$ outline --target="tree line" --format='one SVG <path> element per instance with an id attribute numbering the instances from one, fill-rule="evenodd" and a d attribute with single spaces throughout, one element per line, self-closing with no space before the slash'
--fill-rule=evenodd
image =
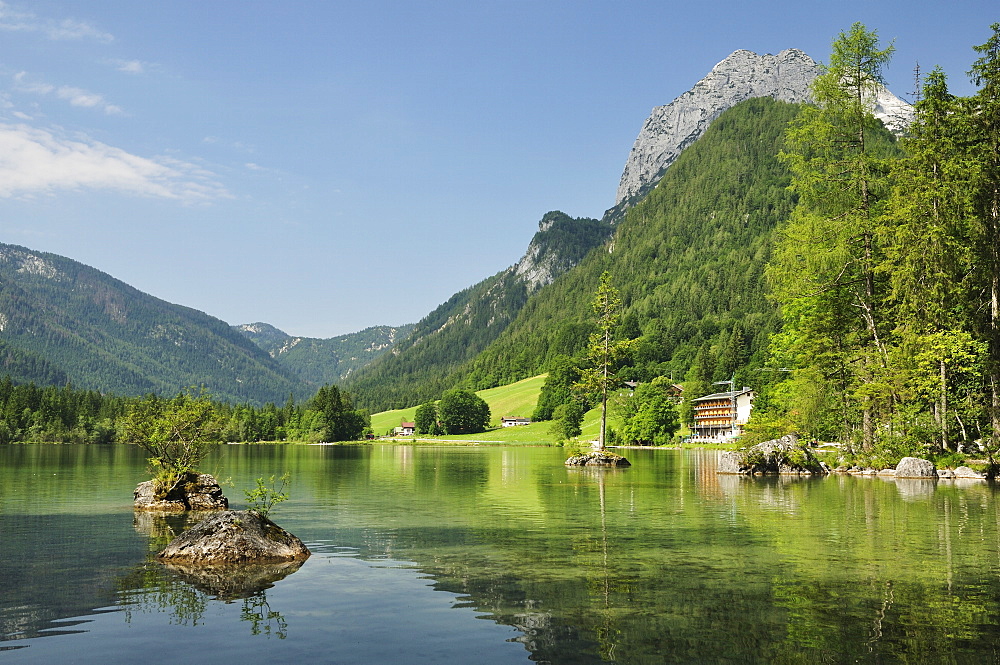
<path id="1" fill-rule="evenodd" d="M 772 338 L 769 366 L 783 374 L 763 395 L 754 424 L 762 436 L 782 430 L 796 430 L 821 439 L 843 441 L 859 454 L 884 461 L 923 451 L 929 442 L 937 452 L 955 451 L 979 440 L 991 451 L 1000 444 L 1000 24 L 992 24 L 989 41 L 973 48 L 978 55 L 969 74 L 978 91 L 962 98 L 949 93 L 946 73 L 937 67 L 923 78 L 914 120 L 897 143 L 873 116 L 872 107 L 894 47 L 880 44 L 877 34 L 858 23 L 835 39 L 829 63 L 813 85 L 814 101 L 789 125 L 781 158 L 791 171 L 796 207 L 778 230 L 773 257 L 765 273 L 782 316 L 782 331 Z"/>
<path id="2" fill-rule="evenodd" d="M 0 381 L 0 443 L 101 443 L 132 442 L 145 431 L 139 424 L 144 419 L 154 422 L 153 416 L 196 400 L 206 413 L 213 440 L 241 442 L 280 441 L 312 442 L 360 440 L 370 433 L 369 415 L 354 407 L 351 396 L 334 385 L 323 386 L 308 400 L 298 402 L 291 397 L 281 407 L 269 402 L 261 407 L 213 400 L 201 391 L 185 390 L 174 396 L 149 395 L 136 397 L 126 397 L 75 388 L 71 385 L 40 387 L 32 383 L 16 385 L 8 375 Z"/>

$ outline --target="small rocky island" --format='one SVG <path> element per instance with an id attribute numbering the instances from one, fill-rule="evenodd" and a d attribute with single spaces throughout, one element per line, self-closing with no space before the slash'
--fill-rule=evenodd
<path id="1" fill-rule="evenodd" d="M 311 553 L 302 541 L 256 511 L 224 511 L 202 521 L 178 536 L 156 556 L 163 563 L 205 564 L 275 563 L 306 560 Z"/>
<path id="2" fill-rule="evenodd" d="M 155 479 L 139 483 L 134 492 L 134 510 L 171 512 L 224 510 L 228 509 L 228 500 L 223 494 L 221 487 L 215 478 L 209 474 L 190 473 L 166 491 L 158 490 Z"/>
<path id="3" fill-rule="evenodd" d="M 624 457 L 607 451 L 602 449 L 571 456 L 565 461 L 565 465 L 570 466 L 609 467 L 627 467 L 631 466 L 630 462 Z"/>

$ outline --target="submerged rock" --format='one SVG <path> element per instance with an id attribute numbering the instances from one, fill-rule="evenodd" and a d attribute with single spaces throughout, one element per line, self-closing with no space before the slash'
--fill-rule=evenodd
<path id="1" fill-rule="evenodd" d="M 204 563 L 217 564 L 250 562 L 259 563 L 303 560 L 309 557 L 311 553 L 302 541 L 267 518 L 254 511 L 224 511 L 202 521 L 173 540 L 156 557 L 166 563 Z"/>
<path id="2" fill-rule="evenodd" d="M 718 474 L 764 475 L 824 475 L 830 472 L 828 468 L 813 455 L 812 451 L 798 442 L 798 437 L 794 434 L 758 444 L 742 450 L 725 452 L 720 457 L 717 469 Z"/>
<path id="3" fill-rule="evenodd" d="M 565 461 L 565 465 L 570 466 L 590 466 L 613 467 L 627 467 L 631 466 L 630 462 L 624 457 L 607 451 L 599 450 L 570 457 Z"/>
<path id="4" fill-rule="evenodd" d="M 933 463 L 928 460 L 912 457 L 903 457 L 896 466 L 895 473 L 895 478 L 932 478 L 936 479 L 938 475 Z"/>
<path id="5" fill-rule="evenodd" d="M 150 480 L 139 484 L 134 491 L 134 509 L 139 510 L 166 512 L 181 512 L 191 510 L 201 511 L 208 510 L 228 510 L 228 499 L 223 495 L 222 490 L 216 479 L 211 474 L 190 474 L 187 478 L 164 496 L 156 496 L 154 481 Z"/>

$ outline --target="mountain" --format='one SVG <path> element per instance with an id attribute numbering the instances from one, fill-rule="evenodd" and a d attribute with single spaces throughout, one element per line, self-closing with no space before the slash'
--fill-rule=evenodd
<path id="1" fill-rule="evenodd" d="M 193 309 L 168 303 L 140 291 L 100 271 L 67 258 L 12 245 L 0 245 L 0 370 L 17 380 L 47 383 L 70 381 L 78 387 L 129 395 L 155 393 L 170 394 L 189 386 L 205 385 L 216 398 L 239 402 L 282 402 L 291 394 L 303 397 L 311 393 L 305 384 L 225 322 Z"/>
<path id="2" fill-rule="evenodd" d="M 377 410 L 404 407 L 439 397 L 443 391 L 455 385 L 454 373 L 490 345 L 518 315 L 531 296 L 544 288 L 575 265 L 594 248 L 604 244 L 612 227 L 596 219 L 572 218 L 558 210 L 543 216 L 524 256 L 514 265 L 454 295 L 418 323 L 409 336 L 385 354 L 347 379 L 346 385 L 361 407 Z"/>
<path id="3" fill-rule="evenodd" d="M 358 370 L 372 362 L 410 334 L 415 324 L 394 327 L 390 326 L 374 326 L 358 332 L 325 339 L 292 336 L 268 324 L 260 322 L 233 326 L 235 330 L 247 337 L 284 367 L 303 380 L 317 386 L 342 382 Z"/>
<path id="4" fill-rule="evenodd" d="M 590 302 L 602 271 L 610 270 L 626 304 L 621 334 L 642 338 L 632 360 L 635 379 L 667 373 L 679 380 L 695 364 L 702 374 L 728 378 L 763 350 L 778 324 L 774 305 L 766 298 L 761 275 L 770 255 L 772 229 L 794 206 L 787 171 L 777 160 L 785 125 L 810 98 L 810 85 L 822 68 L 801 50 L 790 49 L 774 55 L 738 50 L 716 65 L 708 75 L 669 104 L 655 108 L 644 123 L 626 162 L 614 206 L 605 213 L 600 233 L 593 237 L 590 251 L 563 270 L 544 274 L 531 289 L 520 287 L 515 277 L 532 275 L 539 266 L 530 246 L 522 267 L 515 266 L 453 296 L 421 322 L 407 341 L 357 374 L 348 387 L 371 409 L 401 408 L 436 396 L 457 384 L 479 389 L 516 381 L 539 372 L 557 355 L 580 353 L 591 329 Z M 883 88 L 875 100 L 876 114 L 896 133 L 912 118 L 913 108 Z"/>
<path id="5" fill-rule="evenodd" d="M 654 108 L 639 132 L 625 165 L 616 196 L 615 206 L 607 211 L 605 219 L 619 220 L 624 210 L 638 202 L 659 180 L 684 149 L 696 140 L 721 113 L 750 98 L 767 97 L 792 104 L 810 100 L 810 85 L 822 68 L 810 56 L 797 49 L 787 49 L 776 54 L 759 54 L 746 50 L 737 50 L 719 63 L 692 88 L 665 105 Z M 882 87 L 877 96 L 874 113 L 892 130 L 898 132 L 913 119 L 913 108 Z"/>

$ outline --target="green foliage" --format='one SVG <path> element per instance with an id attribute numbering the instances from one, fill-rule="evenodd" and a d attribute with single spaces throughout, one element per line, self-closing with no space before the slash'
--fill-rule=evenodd
<path id="1" fill-rule="evenodd" d="M 323 440 L 328 442 L 355 441 L 363 438 L 366 430 L 370 424 L 370 419 L 364 411 L 354 409 L 350 395 L 342 391 L 336 385 L 328 385 L 320 388 L 309 403 L 309 407 L 318 414 L 320 421 L 316 424 L 322 432 Z"/>
<path id="2" fill-rule="evenodd" d="M 158 497 L 166 496 L 191 475 L 199 472 L 199 465 L 213 445 L 221 441 L 225 424 L 205 390 L 188 389 L 167 402 L 151 398 L 133 403 L 122 420 L 119 432 L 121 441 L 138 445 L 149 454 L 150 471 L 155 483 L 155 491 Z"/>
<path id="3" fill-rule="evenodd" d="M 552 360 L 548 368 L 548 374 L 542 387 L 534 410 L 531 417 L 533 421 L 543 421 L 553 419 L 556 408 L 573 400 L 575 396 L 572 388 L 581 379 L 581 372 L 579 368 L 579 362 L 564 355 L 559 355 Z"/>
<path id="4" fill-rule="evenodd" d="M 564 442 L 578 436 L 583 432 L 581 428 L 584 416 L 584 410 L 578 401 L 570 401 L 558 405 L 553 412 L 549 432 L 558 442 Z"/>
<path id="5" fill-rule="evenodd" d="M 430 401 L 417 408 L 414 419 L 416 434 L 435 435 L 442 434 L 443 432 L 438 422 L 437 409 L 434 401 Z"/>
<path id="6" fill-rule="evenodd" d="M 878 49 L 876 35 L 858 24 L 835 40 L 831 66 L 814 88 L 819 106 L 808 110 L 789 128 L 786 158 L 793 172 L 799 204 L 781 233 L 768 275 L 783 312 L 785 328 L 773 339 L 772 365 L 794 368 L 791 376 L 766 390 L 753 422 L 787 423 L 789 428 L 819 438 L 860 445 L 846 455 L 862 465 L 885 468 L 907 455 L 947 454 L 983 439 L 988 457 L 1000 444 L 1000 307 L 1000 156 L 1000 102 L 1000 24 L 993 26 L 993 39 L 976 50 L 984 55 L 973 67 L 973 78 L 982 88 L 972 97 L 960 100 L 949 93 L 945 73 L 937 68 L 924 79 L 923 97 L 916 105 L 916 119 L 896 149 L 870 116 L 871 94 L 892 49 Z"/>
<path id="7" fill-rule="evenodd" d="M 490 408 L 484 400 L 471 391 L 464 389 L 453 389 L 443 393 L 437 407 L 439 420 L 446 434 L 465 434 L 481 432 L 485 430 L 489 424 L 490 414 Z"/>
<path id="8" fill-rule="evenodd" d="M 290 482 L 290 472 L 286 471 L 277 481 L 274 475 L 270 476 L 267 482 L 262 477 L 256 478 L 256 488 L 252 490 L 244 490 L 249 510 L 254 511 L 266 519 L 275 505 L 288 500 L 289 496 L 284 490 Z M 279 480 L 281 485 L 274 486 Z"/>
<path id="9" fill-rule="evenodd" d="M 669 393 L 672 383 L 667 377 L 657 377 L 651 382 L 639 384 L 632 395 L 625 402 L 622 409 L 622 423 L 618 436 L 618 443 L 629 445 L 668 445 L 680 426 L 677 410 Z"/>
<path id="10" fill-rule="evenodd" d="M 601 408 L 601 417 L 598 441 L 598 448 L 603 449 L 606 444 L 607 432 L 606 428 L 608 397 L 621 381 L 617 372 L 621 360 L 635 345 L 635 340 L 616 340 L 615 335 L 621 315 L 622 303 L 619 293 L 612 285 L 610 273 L 604 272 L 601 276 L 599 285 L 592 303 L 592 308 L 596 321 L 596 331 L 590 335 L 586 357 L 588 366 L 582 369 L 579 381 L 573 387 L 585 393 L 596 394 Z"/>

